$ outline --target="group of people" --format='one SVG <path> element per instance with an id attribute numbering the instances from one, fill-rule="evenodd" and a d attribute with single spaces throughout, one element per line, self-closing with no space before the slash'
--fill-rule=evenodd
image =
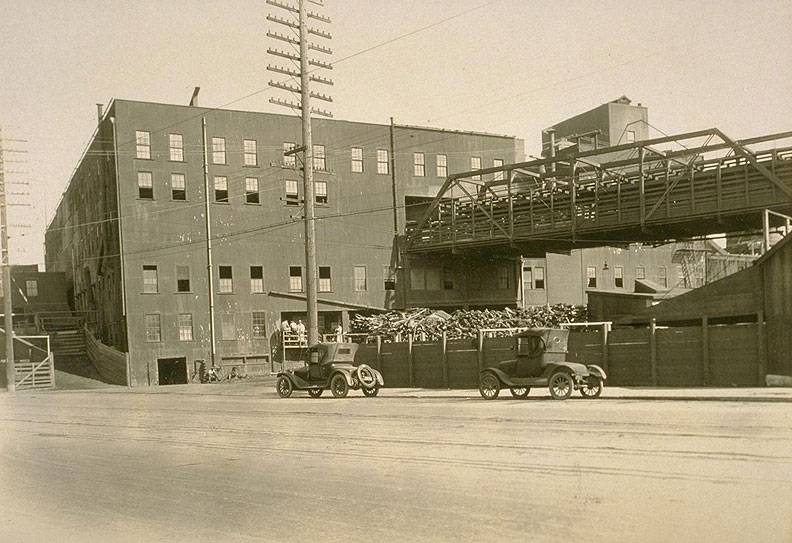
<path id="1" fill-rule="evenodd" d="M 297 335 L 300 341 L 305 341 L 306 337 L 306 326 L 300 318 L 296 323 L 293 321 L 288 319 L 284 319 L 281 324 L 281 332 L 284 334 L 292 334 Z M 336 337 L 336 342 L 343 342 L 343 327 L 339 323 L 333 331 Z"/>

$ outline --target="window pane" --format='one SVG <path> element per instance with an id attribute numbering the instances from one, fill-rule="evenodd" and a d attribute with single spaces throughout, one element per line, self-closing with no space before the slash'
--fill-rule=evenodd
<path id="1" fill-rule="evenodd" d="M 396 286 L 395 275 L 394 269 L 390 266 L 385 265 L 383 268 L 384 290 L 395 290 Z"/>
<path id="2" fill-rule="evenodd" d="M 591 266 L 586 268 L 587 286 L 592 288 L 596 288 L 597 284 L 596 267 Z"/>
<path id="3" fill-rule="evenodd" d="M 292 167 L 296 166 L 296 155 L 289 155 L 287 156 L 283 156 L 283 164 L 288 167 Z M 291 142 L 283 142 L 283 152 L 290 151 L 296 148 L 296 144 Z"/>
<path id="4" fill-rule="evenodd" d="M 158 293 L 158 283 L 157 266 L 147 265 L 143 265 L 143 293 Z"/>
<path id="5" fill-rule="evenodd" d="M 447 169 L 447 156 L 443 154 L 436 155 L 437 167 L 437 171 L 436 173 L 437 177 L 441 177 L 444 178 L 448 176 Z"/>
<path id="6" fill-rule="evenodd" d="M 252 293 L 264 293 L 263 270 L 263 266 L 250 266 L 250 287 Z"/>
<path id="7" fill-rule="evenodd" d="M 353 272 L 354 278 L 354 291 L 366 291 L 367 289 L 366 266 L 354 266 Z"/>
<path id="8" fill-rule="evenodd" d="M 266 330 L 266 313 L 254 311 L 252 314 L 252 337 L 261 339 L 267 337 Z"/>
<path id="9" fill-rule="evenodd" d="M 150 150 L 150 133 L 146 131 L 136 131 L 136 157 L 140 159 L 151 159 Z"/>
<path id="10" fill-rule="evenodd" d="M 249 203 L 256 203 L 256 204 L 260 202 L 259 195 L 259 184 L 257 178 L 246 178 L 245 182 L 246 184 L 246 202 Z"/>
<path id="11" fill-rule="evenodd" d="M 138 194 L 139 198 L 144 199 L 153 199 L 153 176 L 151 172 L 138 172 L 137 176 L 138 178 Z"/>
<path id="12" fill-rule="evenodd" d="M 389 157 L 388 150 L 382 149 L 377 149 L 377 174 L 389 174 Z"/>
<path id="13" fill-rule="evenodd" d="M 147 342 L 161 342 L 161 337 L 160 314 L 147 314 L 145 317 L 145 333 Z"/>
<path id="14" fill-rule="evenodd" d="M 183 149 L 183 138 L 181 134 L 170 134 L 169 137 L 170 161 L 178 161 L 180 162 L 184 160 Z"/>
<path id="15" fill-rule="evenodd" d="M 331 270 L 329 266 L 319 266 L 318 271 L 319 280 L 318 285 L 318 292 L 331 292 Z"/>
<path id="16" fill-rule="evenodd" d="M 286 201 L 286 205 L 299 205 L 298 186 L 298 182 L 295 180 L 285 180 Z"/>
<path id="17" fill-rule="evenodd" d="M 26 280 L 26 295 L 29 297 L 34 297 L 38 296 L 37 280 Z"/>
<path id="18" fill-rule="evenodd" d="M 179 341 L 193 341 L 193 329 L 192 314 L 178 314 L 178 319 Z"/>
<path id="19" fill-rule="evenodd" d="M 363 173 L 363 148 L 352 147 L 351 152 L 351 168 L 353 173 Z"/>
<path id="20" fill-rule="evenodd" d="M 327 191 L 327 183 L 323 181 L 317 181 L 314 183 L 315 189 L 315 202 L 321 204 L 325 204 L 328 202 Z"/>
<path id="21" fill-rule="evenodd" d="M 225 138 L 212 137 L 212 162 L 215 164 L 226 164 L 226 155 Z"/>
<path id="22" fill-rule="evenodd" d="M 493 177 L 493 179 L 497 181 L 500 180 L 504 180 L 505 178 L 505 172 L 501 171 L 502 172 L 496 172 Z M 504 165 L 504 161 L 501 159 L 493 159 L 493 167 L 501 167 Z"/>
<path id="23" fill-rule="evenodd" d="M 289 266 L 289 290 L 295 292 L 302 291 L 302 268 L 298 266 Z"/>
<path id="24" fill-rule="evenodd" d="M 545 276 L 544 271 L 545 271 L 543 267 L 535 267 L 534 271 L 535 289 L 545 289 Z"/>
<path id="25" fill-rule="evenodd" d="M 257 144 L 255 140 L 243 140 L 244 158 L 244 165 L 251 166 L 257 166 Z"/>
<path id="26" fill-rule="evenodd" d="M 471 157 L 470 162 L 470 166 L 471 170 L 477 170 L 481 169 L 481 158 L 479 157 Z M 472 178 L 476 180 L 478 180 L 482 179 L 480 175 L 476 175 Z"/>
<path id="27" fill-rule="evenodd" d="M 236 339 L 235 314 L 221 314 L 221 339 L 226 340 L 232 340 Z"/>
<path id="28" fill-rule="evenodd" d="M 224 176 L 214 176 L 215 200 L 217 202 L 228 202 L 228 187 L 227 178 Z"/>
<path id="29" fill-rule="evenodd" d="M 188 266 L 176 266 L 177 288 L 177 292 L 190 292 L 190 270 Z"/>
<path id="30" fill-rule="evenodd" d="M 172 200 L 186 200 L 186 183 L 184 174 L 179 174 L 175 173 L 171 175 L 171 180 Z"/>
<path id="31" fill-rule="evenodd" d="M 219 266 L 219 293 L 232 293 L 233 291 L 232 266 Z"/>
<path id="32" fill-rule="evenodd" d="M 425 157 L 424 153 L 414 153 L 414 176 L 420 177 L 425 176 Z"/>
<path id="33" fill-rule="evenodd" d="M 321 145 L 313 144 L 313 167 L 315 170 L 324 171 L 326 170 L 326 163 L 325 146 Z"/>

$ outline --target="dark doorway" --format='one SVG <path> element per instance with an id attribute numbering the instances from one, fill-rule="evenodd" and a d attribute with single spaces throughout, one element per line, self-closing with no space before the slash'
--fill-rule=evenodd
<path id="1" fill-rule="evenodd" d="M 180 358 L 166 358 L 157 360 L 158 376 L 158 381 L 159 385 L 185 384 L 188 382 L 186 358 L 182 357 Z"/>

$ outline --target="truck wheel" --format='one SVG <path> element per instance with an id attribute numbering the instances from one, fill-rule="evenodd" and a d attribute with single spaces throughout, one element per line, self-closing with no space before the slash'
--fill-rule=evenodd
<path id="1" fill-rule="evenodd" d="M 560 400 L 564 400 L 570 397 L 574 388 L 574 384 L 569 373 L 563 371 L 559 371 L 551 375 L 548 385 L 550 393 L 553 399 Z"/>
<path id="2" fill-rule="evenodd" d="M 487 400 L 493 400 L 498 397 L 500 390 L 500 382 L 497 376 L 493 373 L 487 372 L 480 379 L 480 383 L 479 390 L 482 397 Z"/>
<path id="3" fill-rule="evenodd" d="M 348 384 L 344 375 L 339 373 L 332 377 L 330 387 L 331 391 L 334 397 L 339 398 L 343 398 L 347 396 L 349 389 Z"/>
<path id="4" fill-rule="evenodd" d="M 287 398 L 291 396 L 293 390 L 293 386 L 290 379 L 284 376 L 282 376 L 277 379 L 276 388 L 278 395 L 282 398 Z"/>
<path id="5" fill-rule="evenodd" d="M 580 392 L 583 397 L 588 399 L 592 399 L 596 398 L 600 396 L 603 388 L 603 383 L 601 379 L 597 379 L 594 383 L 587 381 L 585 385 L 580 388 Z"/>
<path id="6" fill-rule="evenodd" d="M 513 387 L 509 389 L 511 394 L 514 398 L 524 399 L 529 395 L 531 388 L 529 387 Z"/>
<path id="7" fill-rule="evenodd" d="M 313 389 L 308 389 L 308 393 L 311 398 L 317 398 L 321 397 L 324 391 L 324 389 L 320 388 L 311 388 Z"/>
<path id="8" fill-rule="evenodd" d="M 369 397 L 373 397 L 377 396 L 380 388 L 379 386 L 375 386 L 371 388 L 367 388 L 363 387 L 362 390 L 364 396 Z"/>

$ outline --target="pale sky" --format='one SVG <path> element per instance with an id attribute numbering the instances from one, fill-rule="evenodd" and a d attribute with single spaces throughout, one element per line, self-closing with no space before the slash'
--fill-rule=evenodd
<path id="1" fill-rule="evenodd" d="M 649 108 L 649 122 L 665 132 L 674 133 L 717 126 L 736 139 L 792 129 L 792 1 L 714 1 L 630 2 L 486 0 L 325 0 L 335 61 L 473 8 L 479 9 L 338 63 L 332 74 L 334 103 L 328 107 L 338 119 L 385 123 L 393 116 L 398 123 L 509 134 L 525 139 L 527 154 L 538 154 L 541 129 L 624 94 Z M 268 55 L 267 14 L 281 12 L 260 0 L 168 1 L 0 0 L 0 122 L 5 136 L 28 140 L 28 168 L 33 198 L 40 208 L 30 221 L 39 225 L 25 240 L 37 262 L 43 262 L 43 222 L 48 221 L 96 123 L 95 103 L 117 98 L 187 104 L 194 86 L 201 86 L 200 105 L 215 108 L 267 87 L 268 80 L 283 78 L 266 70 L 267 64 L 281 63 Z M 285 112 L 267 101 L 278 92 L 267 90 L 233 104 L 232 109 Z"/>

